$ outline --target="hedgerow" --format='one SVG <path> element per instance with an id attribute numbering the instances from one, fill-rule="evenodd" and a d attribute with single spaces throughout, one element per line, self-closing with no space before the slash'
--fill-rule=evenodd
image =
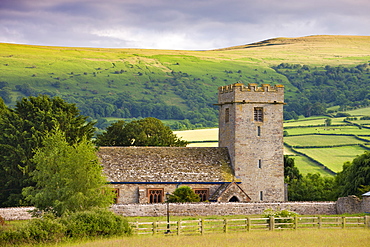
<path id="1" fill-rule="evenodd" d="M 0 227 L 0 246 L 12 246 L 22 244 L 55 243 L 61 242 L 70 239 L 92 238 L 97 237 L 121 236 L 123 235 L 128 236 L 132 234 L 132 230 L 127 221 L 127 220 L 120 216 L 116 215 L 112 212 L 104 209 L 96 209 L 89 211 L 77 212 L 69 215 L 65 215 L 58 218 L 48 214 L 39 218 L 35 218 L 20 226 L 14 228 L 6 227 Z"/>

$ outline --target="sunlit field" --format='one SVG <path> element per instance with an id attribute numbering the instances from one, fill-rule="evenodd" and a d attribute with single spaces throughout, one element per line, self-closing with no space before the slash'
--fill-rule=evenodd
<path id="1" fill-rule="evenodd" d="M 203 236 L 165 236 L 161 235 L 151 236 L 137 236 L 108 240 L 101 240 L 92 242 L 88 242 L 76 244 L 66 244 L 62 246 L 95 247 L 138 247 L 155 247 L 174 246 L 208 247 L 221 246 L 225 247 L 252 246 L 272 246 L 276 247 L 301 246 L 349 246 L 353 247 L 362 246 L 370 246 L 370 231 L 365 229 L 351 229 L 347 230 L 337 229 L 335 230 L 324 229 L 320 230 L 287 230 L 270 232 L 263 231 L 239 233 L 217 234 L 211 234 Z"/>

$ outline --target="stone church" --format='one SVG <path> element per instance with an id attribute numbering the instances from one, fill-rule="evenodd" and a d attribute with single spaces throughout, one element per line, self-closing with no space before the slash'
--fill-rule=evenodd
<path id="1" fill-rule="evenodd" d="M 202 201 L 219 202 L 284 201 L 283 129 L 284 86 L 280 85 L 272 86 L 265 84 L 259 86 L 255 84 L 247 84 L 237 83 L 218 88 L 219 124 L 219 147 L 208 148 L 196 147 L 100 147 L 98 154 L 105 173 L 117 193 L 116 204 L 139 203 L 164 203 L 166 193 L 171 193 L 179 186 L 189 186 L 199 195 Z"/>

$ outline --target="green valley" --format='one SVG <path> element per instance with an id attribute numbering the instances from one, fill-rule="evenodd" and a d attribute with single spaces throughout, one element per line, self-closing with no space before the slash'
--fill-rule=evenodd
<path id="1" fill-rule="evenodd" d="M 277 38 L 251 44 L 216 50 L 200 51 L 134 49 L 112 49 L 32 46 L 1 43 L 0 48 L 0 95 L 9 106 L 14 105 L 17 99 L 26 96 L 45 94 L 52 96 L 59 96 L 71 103 L 76 103 L 82 114 L 98 120 L 97 126 L 102 129 L 108 126 L 111 119 L 126 118 L 156 117 L 162 120 L 170 120 L 169 125 L 174 129 L 186 129 L 208 127 L 217 127 L 217 107 L 213 105 L 217 100 L 217 87 L 234 83 L 240 81 L 244 83 L 255 83 L 284 84 L 286 91 L 286 119 L 294 118 L 298 115 L 320 115 L 329 107 L 338 105 L 343 109 L 351 109 L 367 106 L 370 81 L 369 75 L 370 45 L 370 36 L 311 36 L 298 38 Z"/>

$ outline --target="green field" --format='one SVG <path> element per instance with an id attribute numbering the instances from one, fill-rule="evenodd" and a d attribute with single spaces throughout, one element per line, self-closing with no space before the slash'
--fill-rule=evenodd
<path id="1" fill-rule="evenodd" d="M 359 141 L 356 137 L 352 136 L 332 135 L 306 135 L 304 136 L 288 136 L 284 138 L 284 142 L 292 146 L 303 146 L 307 147 L 312 146 L 321 146 L 340 145 L 357 144 L 364 143 L 364 141 Z"/>
<path id="2" fill-rule="evenodd" d="M 367 150 L 358 146 L 343 146 L 345 147 L 325 148 L 313 148 L 297 149 L 297 150 L 318 161 L 327 167 L 331 170 L 335 172 L 340 172 L 342 169 L 343 163 L 347 161 L 352 161 L 356 156 L 364 153 Z"/>
<path id="3" fill-rule="evenodd" d="M 346 230 L 338 229 L 324 229 L 322 230 L 301 230 L 293 231 L 289 230 L 283 231 L 261 231 L 242 233 L 213 234 L 202 236 L 165 236 L 161 235 L 151 236 L 138 236 L 112 239 L 93 241 L 95 242 L 85 242 L 73 244 L 64 244 L 60 246 L 91 247 L 119 247 L 123 246 L 128 247 L 135 247 L 139 246 L 144 247 L 182 246 L 197 247 L 204 247 L 223 246 L 227 247 L 244 246 L 272 246 L 276 247 L 303 246 L 331 246 L 335 247 L 340 246 L 366 247 L 370 245 L 370 241 L 369 230 L 365 229 L 350 229 Z"/>

